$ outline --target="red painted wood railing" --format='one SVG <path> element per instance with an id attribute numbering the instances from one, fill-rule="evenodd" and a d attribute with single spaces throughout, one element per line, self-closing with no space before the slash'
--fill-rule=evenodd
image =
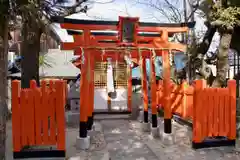
<path id="1" fill-rule="evenodd" d="M 27 89 L 20 89 L 20 81 L 12 81 L 12 126 L 13 148 L 14 152 L 19 152 L 23 147 L 27 146 L 31 146 L 56 145 L 58 150 L 65 150 L 65 123 L 64 110 L 66 91 L 66 85 L 64 81 L 61 80 L 49 81 L 49 87 L 46 81 L 42 81 L 40 88 L 36 87 L 36 82 L 31 80 L 31 87 Z"/>

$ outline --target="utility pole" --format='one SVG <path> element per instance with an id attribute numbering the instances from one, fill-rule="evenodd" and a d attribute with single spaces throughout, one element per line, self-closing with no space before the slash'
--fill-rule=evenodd
<path id="1" fill-rule="evenodd" d="M 196 39 L 195 28 L 192 28 L 191 33 L 191 44 L 192 46 L 196 46 Z M 195 8 L 194 9 L 195 4 L 190 4 L 191 12 L 191 22 L 194 22 L 195 21 L 195 17 L 193 16 L 195 16 L 194 12 Z M 191 75 L 190 80 L 190 82 L 192 78 L 195 78 L 196 72 L 191 69 L 195 68 L 194 65 L 194 63 L 191 67 L 191 64 L 189 67 L 190 77 Z M 189 58 L 190 63 L 191 62 L 191 58 Z"/>
<path id="2" fill-rule="evenodd" d="M 188 61 L 188 65 L 186 69 L 186 76 L 188 83 L 190 83 L 191 73 L 191 63 L 189 63 L 190 61 L 190 57 L 188 53 L 188 50 L 187 53 L 184 53 L 187 55 Z M 188 14 L 187 10 L 188 12 L 187 7 L 187 0 L 183 0 L 184 17 L 184 23 L 187 23 L 188 21 Z M 183 43 L 187 45 L 188 38 L 186 33 L 184 33 L 182 34 L 183 42 Z"/>
<path id="3" fill-rule="evenodd" d="M 187 11 L 187 0 L 183 0 L 184 16 L 184 23 L 187 23 L 188 22 Z M 182 39 L 183 37 L 183 42 L 186 44 L 187 41 L 186 36 L 185 34 L 184 36 L 184 32 L 182 36 L 183 36 Z"/>
<path id="4" fill-rule="evenodd" d="M 190 18 L 190 21 L 194 22 L 195 21 L 194 14 L 194 2 L 192 3 L 190 3 L 190 0 L 183 0 L 184 14 L 184 20 L 186 24 L 189 20 Z M 192 79 L 194 76 L 195 72 L 192 71 L 192 68 L 194 68 L 193 64 L 191 62 L 191 56 L 188 52 L 187 50 L 188 65 L 186 69 L 187 79 L 188 82 L 191 83 Z M 190 35 L 189 33 L 184 36 L 184 42 L 187 46 L 188 45 L 188 41 L 189 37 L 191 39 L 190 44 L 191 45 L 196 45 L 194 44 L 196 41 L 195 32 L 194 28 L 190 31 Z M 190 16 L 192 17 L 189 17 Z"/>

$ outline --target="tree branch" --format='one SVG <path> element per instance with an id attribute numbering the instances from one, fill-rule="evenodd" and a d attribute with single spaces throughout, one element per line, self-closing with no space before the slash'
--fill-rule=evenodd
<path id="1" fill-rule="evenodd" d="M 170 10 L 173 12 L 174 16 L 176 16 L 178 19 L 180 23 L 182 19 L 182 16 L 178 8 L 177 8 L 170 3 L 169 0 L 164 0 Z"/>
<path id="2" fill-rule="evenodd" d="M 167 5 L 163 7 L 160 6 L 164 4 L 163 3 L 159 1 L 156 2 L 159 4 L 155 4 L 151 1 L 149 1 L 145 2 L 147 1 L 141 2 L 140 0 L 136 0 L 136 3 L 139 4 L 143 5 L 148 6 L 156 10 L 162 15 L 166 18 L 167 18 L 169 22 L 175 22 L 179 23 L 181 20 L 180 21 L 181 17 L 179 19 L 178 15 L 179 16 L 175 11 L 174 13 L 174 6 L 173 8 L 170 4 L 170 7 L 167 3 Z M 175 15 L 169 15 L 168 11 L 165 10 L 165 8 L 167 8 L 171 10 L 171 12 Z M 154 17 L 157 19 L 158 19 L 155 15 Z M 166 1 L 168 0 L 163 0 Z"/>

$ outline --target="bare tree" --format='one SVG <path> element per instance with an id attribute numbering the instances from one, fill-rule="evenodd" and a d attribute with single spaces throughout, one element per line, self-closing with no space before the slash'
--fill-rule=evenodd
<path id="1" fill-rule="evenodd" d="M 154 18 L 158 21 L 162 22 L 166 20 L 170 23 L 179 23 L 188 22 L 194 19 L 194 16 L 197 11 L 199 6 L 200 0 L 157 0 L 153 1 L 151 0 L 135 0 L 136 5 L 137 4 L 144 5 L 150 8 L 153 12 L 158 12 L 157 17 L 156 15 L 152 13 L 153 18 Z M 182 43 L 187 43 L 189 48 L 196 48 L 193 46 L 196 46 L 196 42 L 200 37 L 196 37 L 194 29 L 192 29 L 191 34 L 183 34 L 185 33 L 179 34 L 175 34 L 173 38 L 173 40 L 175 40 Z M 172 63 L 172 68 L 171 66 L 172 72 L 172 78 L 176 80 L 176 78 L 181 79 L 186 78 L 186 73 L 188 73 L 186 68 L 185 67 L 183 71 L 177 72 L 177 75 L 175 75 L 175 71 L 176 71 L 174 63 Z M 188 38 L 191 38 L 191 43 L 188 43 L 189 42 Z M 188 51 L 186 54 L 189 57 Z M 192 67 L 189 64 L 188 67 Z M 187 69 L 190 70 L 191 68 Z"/>
<path id="2" fill-rule="evenodd" d="M 216 87 L 223 85 L 226 79 L 226 75 L 228 68 L 228 50 L 230 47 L 239 51 L 239 46 L 236 40 L 239 39 L 235 36 L 239 31 L 239 13 L 239 1 L 233 0 L 225 1 L 227 0 L 208 0 L 198 1 L 200 0 L 191 1 L 189 0 L 190 5 L 192 8 L 190 15 L 185 21 L 188 21 L 188 18 L 190 19 L 194 13 L 198 13 L 200 15 L 206 20 L 205 24 L 207 28 L 202 41 L 198 43 L 191 46 L 188 52 L 191 54 L 191 58 L 187 60 L 187 67 L 189 67 L 189 64 L 194 64 L 194 68 L 191 68 L 195 71 L 198 70 L 201 77 L 209 80 L 209 83 Z M 184 22 L 182 17 L 182 11 L 179 11 L 174 3 L 179 2 L 178 0 L 172 1 L 167 0 L 159 1 L 143 1 L 137 0 L 138 3 L 147 5 L 157 10 L 171 22 Z M 205 55 L 207 52 L 213 39 L 215 32 L 219 32 L 221 36 L 218 52 L 215 57 L 217 60 L 217 75 L 214 80 L 211 69 L 206 64 L 211 61 L 204 59 Z M 198 42 L 197 40 L 193 42 Z"/>

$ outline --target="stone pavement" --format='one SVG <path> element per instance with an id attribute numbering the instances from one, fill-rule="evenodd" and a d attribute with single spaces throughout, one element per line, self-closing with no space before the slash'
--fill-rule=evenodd
<path id="1" fill-rule="evenodd" d="M 191 140 L 189 137 L 189 131 L 187 126 L 183 126 L 173 122 L 174 127 L 173 131 L 175 132 L 176 142 L 172 145 L 164 145 L 160 139 L 154 139 L 147 133 L 143 133 L 140 131 L 140 127 L 139 123 L 133 122 L 130 123 L 130 124 L 132 128 L 135 132 L 146 145 L 158 156 L 160 160 L 214 160 L 212 159 L 221 160 L 240 160 L 240 155 L 231 147 L 225 147 L 210 149 L 205 149 L 193 150 L 191 147 Z"/>
<path id="2" fill-rule="evenodd" d="M 228 147 L 224 147 L 209 149 L 194 150 L 191 148 L 189 136 L 187 127 L 174 123 L 174 131 L 176 134 L 176 143 L 172 145 L 164 145 L 160 139 L 153 139 L 149 133 L 143 133 L 140 128 L 140 124 L 138 121 L 122 120 L 101 120 L 96 123 L 96 127 L 97 133 L 91 140 L 92 144 L 89 150 L 83 151 L 76 150 L 75 146 L 76 138 L 79 130 L 75 127 L 68 127 L 66 130 L 66 143 L 67 157 L 71 160 L 109 160 L 111 157 L 111 160 L 215 160 L 240 160 L 240 154 L 233 149 L 235 148 Z M 7 128 L 8 132 L 7 141 L 7 145 L 6 160 L 12 160 L 11 145 L 11 124 L 9 121 Z"/>
<path id="3" fill-rule="evenodd" d="M 159 159 L 154 153 L 148 146 L 148 145 L 144 143 L 141 139 L 134 131 L 129 124 L 129 120 L 119 120 L 115 121 L 103 120 L 101 122 L 103 129 L 105 140 L 107 143 L 107 149 L 112 160 L 157 160 Z"/>
<path id="4" fill-rule="evenodd" d="M 160 139 L 155 139 L 148 133 L 143 133 L 140 127 L 140 123 L 136 121 L 121 120 L 113 121 L 105 121 L 107 120 L 99 122 L 102 124 L 103 130 L 107 144 L 107 149 L 112 160 L 120 160 L 124 159 L 131 160 L 153 160 L 157 159 L 162 160 L 211 160 L 215 159 L 218 160 L 240 160 L 240 154 L 231 147 L 224 147 L 208 149 L 192 150 L 190 143 L 189 132 L 187 126 L 183 126 L 176 123 L 174 123 L 174 130 L 176 137 L 176 143 L 172 145 L 164 145 Z"/>

